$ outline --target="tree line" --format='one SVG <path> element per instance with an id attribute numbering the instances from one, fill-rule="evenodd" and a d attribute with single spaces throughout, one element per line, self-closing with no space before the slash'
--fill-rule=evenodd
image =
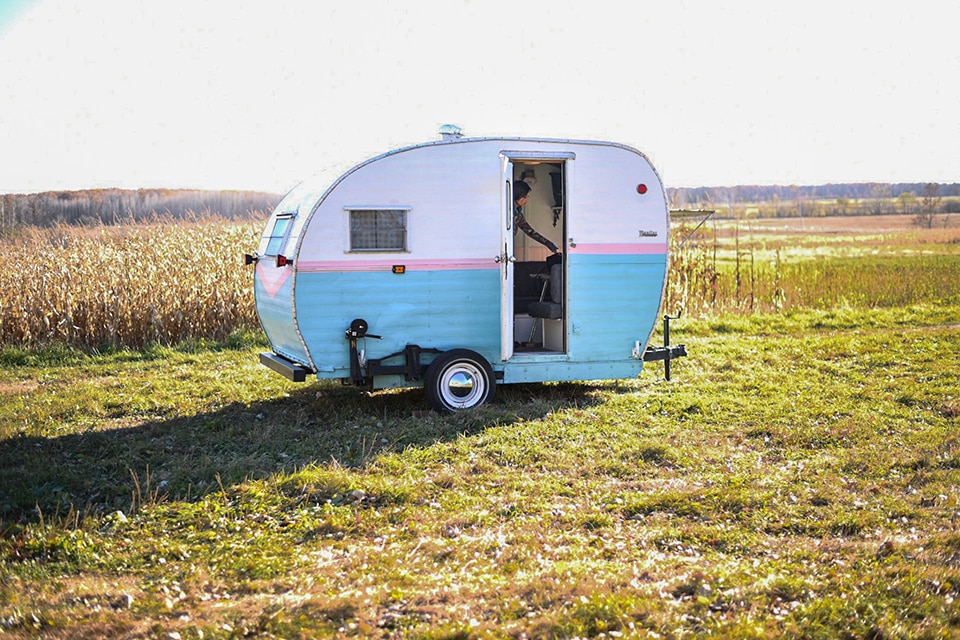
<path id="1" fill-rule="evenodd" d="M 839 199 L 856 200 L 897 198 L 904 194 L 920 195 L 929 190 L 932 185 L 936 187 L 937 193 L 940 197 L 960 197 L 960 183 L 832 183 L 823 185 L 742 185 L 726 187 L 693 187 L 667 188 L 668 194 L 672 199 L 685 204 L 698 203 L 760 203 L 776 201 L 813 200 L 834 200 Z"/>
<path id="2" fill-rule="evenodd" d="M 164 219 L 185 220 L 218 217 L 234 220 L 263 219 L 276 205 L 282 196 L 263 192 L 153 189 L 127 190 L 123 189 L 95 189 L 95 190 L 47 192 L 31 194 L 0 194 L 0 229 L 28 226 L 47 227 L 62 225 L 90 226 L 135 223 Z"/>
<path id="3" fill-rule="evenodd" d="M 32 194 L 0 194 L 0 230 L 23 226 L 48 227 L 62 225 L 90 226 L 136 223 L 162 219 L 193 220 L 216 217 L 234 220 L 264 219 L 283 196 L 264 192 L 154 189 L 96 189 L 77 191 L 57 191 Z M 914 214 L 960 213 L 960 183 L 842 183 L 812 186 L 748 185 L 725 187 L 667 188 L 667 194 L 672 208 L 715 208 L 762 217 L 789 217 L 798 216 Z"/>
<path id="4" fill-rule="evenodd" d="M 960 183 L 856 183 L 812 186 L 748 186 L 681 188 L 666 189 L 673 209 L 693 208 L 714 209 L 720 217 L 741 216 L 764 218 L 809 217 L 898 214 L 915 216 L 917 226 L 932 227 L 940 214 L 960 213 Z M 939 218 L 944 223 L 950 216 Z"/>

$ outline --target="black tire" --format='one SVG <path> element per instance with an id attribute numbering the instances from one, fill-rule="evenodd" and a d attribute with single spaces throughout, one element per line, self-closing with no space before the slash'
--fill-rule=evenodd
<path id="1" fill-rule="evenodd" d="M 439 411 L 448 413 L 480 406 L 494 398 L 496 382 L 492 367 L 482 356 L 473 351 L 465 349 L 455 349 L 440 354 L 428 367 L 425 376 L 424 385 L 426 396 L 431 405 Z"/>

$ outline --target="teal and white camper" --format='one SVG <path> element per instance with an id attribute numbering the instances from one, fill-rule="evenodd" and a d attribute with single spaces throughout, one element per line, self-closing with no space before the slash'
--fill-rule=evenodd
<path id="1" fill-rule="evenodd" d="M 246 259 L 255 265 L 255 293 L 258 315 L 274 351 L 260 355 L 262 363 L 296 381 L 311 375 L 376 388 L 423 386 L 430 403 L 443 412 L 475 407 L 491 399 L 498 384 L 570 380 L 635 378 L 647 360 L 684 356 L 683 346 L 647 349 L 660 312 L 668 267 L 669 215 L 663 183 L 646 156 L 623 144 L 558 139 L 466 138 L 450 131 L 438 141 L 391 151 L 355 166 L 330 184 L 302 183 L 283 198 L 268 221 L 256 254 Z M 548 242 L 541 244 L 519 229 L 514 190 L 521 180 L 530 192 L 521 215 Z"/>

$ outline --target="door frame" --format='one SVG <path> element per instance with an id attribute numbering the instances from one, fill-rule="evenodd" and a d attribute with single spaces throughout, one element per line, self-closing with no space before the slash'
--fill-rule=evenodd
<path id="1" fill-rule="evenodd" d="M 513 163 L 510 157 L 501 154 L 501 181 L 500 193 L 501 209 L 500 222 L 502 251 L 497 259 L 501 267 L 501 360 L 506 362 L 514 355 L 514 266 L 515 262 L 513 228 L 514 205 L 513 200 Z"/>
<path id="2" fill-rule="evenodd" d="M 514 356 L 514 266 L 515 262 L 513 217 L 514 213 L 513 193 L 514 167 L 515 162 L 558 163 L 563 164 L 564 209 L 563 213 L 564 233 L 566 233 L 568 193 L 569 162 L 575 160 L 576 154 L 571 151 L 532 151 L 510 150 L 500 152 L 501 166 L 500 180 L 501 214 L 500 219 L 502 253 L 497 258 L 502 270 L 501 287 L 501 358 L 505 363 Z M 565 236 L 560 244 L 564 254 L 568 251 Z M 566 284 L 568 265 L 565 257 L 564 262 L 564 281 Z M 566 319 L 566 305 L 564 305 L 564 331 L 568 325 Z M 564 353 L 567 348 L 567 339 L 564 335 Z"/>

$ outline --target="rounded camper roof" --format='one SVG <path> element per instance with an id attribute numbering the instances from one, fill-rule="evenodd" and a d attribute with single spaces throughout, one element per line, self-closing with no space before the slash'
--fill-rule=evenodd
<path id="1" fill-rule="evenodd" d="M 665 193 L 665 187 L 662 177 L 647 155 L 631 145 L 610 141 L 586 139 L 509 136 L 495 136 L 463 137 L 462 129 L 455 125 L 442 125 L 439 131 L 441 139 L 406 145 L 364 159 L 352 165 L 342 163 L 319 170 L 307 176 L 290 190 L 283 200 L 287 200 L 291 195 L 298 203 L 303 199 L 293 194 L 315 193 L 318 203 L 341 182 L 351 174 L 371 164 L 390 157 L 426 148 L 450 145 L 469 145 L 490 142 L 512 143 L 516 145 L 532 144 L 541 145 L 562 145 L 618 148 L 642 157 L 653 171 Z"/>

